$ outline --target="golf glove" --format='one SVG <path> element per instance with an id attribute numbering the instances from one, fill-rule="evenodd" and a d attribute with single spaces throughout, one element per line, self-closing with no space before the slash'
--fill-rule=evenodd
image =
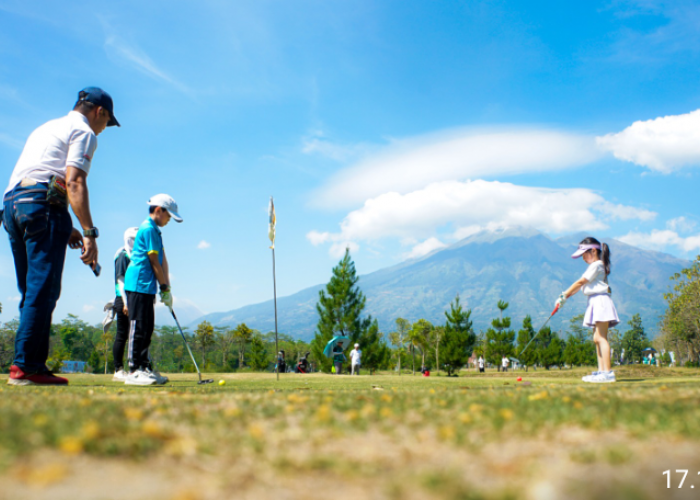
<path id="1" fill-rule="evenodd" d="M 567 299 L 564 292 L 562 292 L 558 299 L 557 299 L 555 303 L 555 307 L 562 308 L 565 303 Z"/>
<path id="2" fill-rule="evenodd" d="M 166 290 L 168 291 L 161 291 L 160 294 L 161 302 L 170 309 L 172 310 L 173 303 L 173 299 L 172 294 L 170 289 Z"/>

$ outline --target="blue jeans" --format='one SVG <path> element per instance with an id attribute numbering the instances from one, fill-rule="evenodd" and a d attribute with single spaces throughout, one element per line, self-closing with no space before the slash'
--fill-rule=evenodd
<path id="1" fill-rule="evenodd" d="M 51 318 L 61 291 L 61 281 L 68 241 L 72 230 L 72 219 L 67 209 L 49 205 L 46 199 L 46 187 L 40 184 L 32 187 L 16 187 L 6 195 L 3 201 L 3 223 L 8 234 L 14 259 L 18 287 L 21 297 L 19 305 L 20 319 L 15 341 L 14 364 L 27 373 L 46 371 L 46 361 L 48 357 Z"/>

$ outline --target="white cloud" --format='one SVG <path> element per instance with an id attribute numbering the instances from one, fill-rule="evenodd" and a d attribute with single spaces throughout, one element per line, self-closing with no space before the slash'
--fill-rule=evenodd
<path id="1" fill-rule="evenodd" d="M 407 259 L 416 258 L 424 256 L 430 253 L 435 250 L 448 246 L 435 237 L 431 237 L 420 243 L 414 246 L 411 251 L 404 256 Z"/>
<path id="2" fill-rule="evenodd" d="M 208 242 L 204 240 L 201 240 L 197 246 L 198 249 L 202 250 L 207 249 L 211 247 L 211 244 Z"/>
<path id="3" fill-rule="evenodd" d="M 321 233 L 313 231 L 306 236 L 312 243 L 319 244 L 329 242 L 355 242 L 365 240 L 377 240 L 388 237 L 403 239 L 431 238 L 438 229 L 450 226 L 455 228 L 454 237 L 465 237 L 476 232 L 482 228 L 512 226 L 530 226 L 546 232 L 563 233 L 607 228 L 607 220 L 652 220 L 657 214 L 646 210 L 610 203 L 597 193 L 587 189 L 554 189 L 522 186 L 494 181 L 475 180 L 465 182 L 449 181 L 434 183 L 423 189 L 406 194 L 391 192 L 366 201 L 363 207 L 348 214 L 342 222 L 340 233 Z"/>
<path id="4" fill-rule="evenodd" d="M 542 129 L 521 129 L 517 130 L 492 130 L 486 131 L 464 130 L 452 131 L 395 141 L 378 153 L 369 156 L 332 177 L 329 182 L 315 193 L 313 203 L 319 206 L 348 207 L 388 192 L 403 194 L 422 188 L 431 183 L 452 180 L 463 180 L 486 176 L 491 177 L 529 172 L 541 172 L 559 170 L 588 163 L 597 159 L 601 154 L 592 137 Z"/>
<path id="5" fill-rule="evenodd" d="M 637 121 L 619 133 L 615 133 L 596 138 L 597 143 L 600 147 L 613 153 L 616 158 L 637 164 L 662 173 L 670 173 L 689 166 L 700 166 L 700 109 L 687 114 L 667 116 L 645 121 Z"/>
<path id="6" fill-rule="evenodd" d="M 669 230 L 686 233 L 690 232 L 694 230 L 697 224 L 693 221 L 691 221 L 682 216 L 667 221 L 666 226 Z"/>
<path id="7" fill-rule="evenodd" d="M 83 312 L 87 313 L 95 309 L 95 306 L 87 304 L 84 304 L 82 308 Z"/>
<path id="8" fill-rule="evenodd" d="M 345 254 L 347 248 L 351 253 L 356 253 L 360 248 L 358 244 L 354 242 L 350 241 L 344 241 L 342 242 L 334 243 L 329 250 L 329 255 L 335 258 L 342 258 Z"/>
<path id="9" fill-rule="evenodd" d="M 637 247 L 655 250 L 663 250 L 670 246 L 674 246 L 686 252 L 694 252 L 700 250 L 700 234 L 687 237 L 681 237 L 676 231 L 665 229 L 667 230 L 653 230 L 649 233 L 631 232 L 617 239 L 626 243 Z"/>
<path id="10" fill-rule="evenodd" d="M 309 155 L 314 154 L 326 157 L 338 161 L 346 161 L 368 150 L 368 146 L 362 144 L 352 145 L 335 143 L 328 140 L 322 130 L 314 130 L 308 135 L 302 138 L 302 152 Z"/>
<path id="11" fill-rule="evenodd" d="M 126 62 L 130 66 L 153 79 L 167 83 L 182 92 L 188 94 L 192 93 L 188 87 L 175 79 L 156 65 L 154 61 L 137 45 L 127 41 L 116 34 L 114 29 L 103 19 L 101 19 L 104 28 L 107 33 L 104 45 L 105 51 L 109 57 Z"/>
<path id="12" fill-rule="evenodd" d="M 9 301 L 18 302 L 21 300 L 21 296 L 19 295 L 15 295 L 17 296 L 11 296 L 6 299 Z"/>
<path id="13" fill-rule="evenodd" d="M 313 230 L 306 234 L 306 238 L 315 246 L 331 241 L 331 234 L 327 232 L 323 232 L 323 233 Z"/>

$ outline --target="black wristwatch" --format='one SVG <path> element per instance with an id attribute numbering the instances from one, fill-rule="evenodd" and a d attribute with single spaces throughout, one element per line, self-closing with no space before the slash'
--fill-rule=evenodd
<path id="1" fill-rule="evenodd" d="M 165 284 L 160 284 L 160 291 L 163 292 L 167 292 L 169 289 L 170 288 L 169 285 Z"/>
<path id="2" fill-rule="evenodd" d="M 94 227 L 91 228 L 83 231 L 83 236 L 85 237 L 89 237 L 98 238 L 99 236 L 99 232 L 98 228 Z"/>

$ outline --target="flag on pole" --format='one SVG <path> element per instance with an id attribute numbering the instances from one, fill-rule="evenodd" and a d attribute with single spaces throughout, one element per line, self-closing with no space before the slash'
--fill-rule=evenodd
<path id="1" fill-rule="evenodd" d="M 269 210 L 269 228 L 268 235 L 271 242 L 270 248 L 274 250 L 275 241 L 275 237 L 276 219 L 274 203 L 272 197 L 270 197 Z"/>

